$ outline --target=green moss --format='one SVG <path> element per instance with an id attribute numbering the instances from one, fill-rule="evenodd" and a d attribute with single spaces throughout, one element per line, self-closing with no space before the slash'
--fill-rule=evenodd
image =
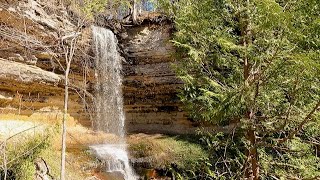
<path id="1" fill-rule="evenodd" d="M 145 141 L 138 142 L 140 143 L 133 144 L 129 147 L 130 151 L 131 151 L 133 156 L 136 158 L 140 158 L 152 156 L 154 153 L 155 149 L 154 149 L 155 147 L 153 143 L 149 141 L 143 140 Z"/>
<path id="2" fill-rule="evenodd" d="M 204 159 L 206 159 L 209 157 L 208 152 L 203 149 L 200 145 L 190 141 L 180 136 L 168 137 L 170 136 L 162 136 L 157 138 L 145 138 L 131 143 L 129 148 L 131 155 L 135 158 L 139 158 L 148 157 L 152 159 L 151 161 L 153 168 L 159 168 L 164 169 L 169 168 L 173 166 L 183 169 L 191 169 Z"/>
<path id="3" fill-rule="evenodd" d="M 194 165 L 203 159 L 209 158 L 208 157 L 208 153 L 198 144 L 193 143 L 188 141 L 182 140 L 177 137 L 171 137 L 167 138 L 159 139 L 159 143 L 161 147 L 165 150 L 165 153 L 169 155 L 166 163 L 169 164 L 175 164 L 179 167 L 183 168 L 187 168 L 187 169 Z"/>

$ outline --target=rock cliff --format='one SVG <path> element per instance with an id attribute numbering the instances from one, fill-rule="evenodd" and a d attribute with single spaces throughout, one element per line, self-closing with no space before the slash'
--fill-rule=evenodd
<path id="1" fill-rule="evenodd" d="M 29 0 L 25 1 L 7 0 L 0 0 L 0 63 L 1 67 L 0 72 L 0 113 L 4 114 L 9 113 L 29 115 L 38 111 L 44 107 L 63 107 L 63 83 L 64 79 L 63 74 L 64 57 L 63 50 L 59 45 L 61 42 L 61 37 L 74 31 L 76 27 L 73 23 L 73 20 L 67 10 L 55 5 L 53 1 L 43 1 Z M 71 90 L 70 107 L 70 114 L 79 120 L 88 119 L 84 110 L 82 102 L 77 92 L 72 89 L 77 89 L 83 81 L 84 58 L 78 58 L 82 55 L 77 54 L 74 59 L 72 70 L 71 81 L 73 85 Z"/>
<path id="2" fill-rule="evenodd" d="M 63 107 L 63 69 L 64 57 L 63 50 L 59 45 L 62 36 L 75 31 L 76 26 L 73 14 L 67 10 L 44 1 L 29 0 L 23 1 L 8 1 L 0 0 L 0 113 L 18 113 L 30 115 L 45 107 Z M 117 32 L 119 40 L 119 46 L 125 59 L 123 66 L 124 76 L 123 89 L 127 122 L 126 126 L 129 132 L 166 133 L 191 133 L 195 125 L 189 121 L 176 94 L 182 82 L 177 78 L 171 69 L 171 65 L 174 61 L 173 55 L 175 50 L 170 41 L 172 33 L 172 25 L 167 21 L 150 21 L 150 17 L 144 17 L 139 25 L 128 25 L 122 26 L 121 33 Z M 83 125 L 91 126 L 90 117 L 88 113 L 90 98 L 85 98 L 94 93 L 94 65 L 92 55 L 90 26 L 83 27 L 82 33 L 71 70 L 70 80 L 72 84 L 70 98 L 69 113 Z"/>
<path id="3" fill-rule="evenodd" d="M 124 71 L 125 75 L 124 84 L 124 96 L 127 121 L 127 127 L 130 132 L 135 132 L 182 133 L 191 133 L 195 126 L 188 119 L 187 114 L 183 111 L 181 102 L 177 96 L 177 92 L 182 83 L 175 75 L 171 67 L 174 62 L 174 57 L 175 49 L 170 41 L 173 28 L 170 22 L 164 22 L 153 22 L 143 23 L 138 26 L 130 27 L 126 28 L 127 38 L 120 42 L 120 44 L 125 54 L 127 63 L 124 64 Z"/>

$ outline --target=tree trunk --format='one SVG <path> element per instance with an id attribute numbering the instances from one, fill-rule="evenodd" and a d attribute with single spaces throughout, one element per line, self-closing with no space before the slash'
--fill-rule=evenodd
<path id="1" fill-rule="evenodd" d="M 68 61 L 67 66 L 65 73 L 65 88 L 64 105 L 64 111 L 62 125 L 62 141 L 61 158 L 61 167 L 60 176 L 60 180 L 65 180 L 65 165 L 66 141 L 66 123 L 67 119 L 68 101 L 68 79 L 70 67 L 70 61 L 69 63 Z"/>
<path id="2" fill-rule="evenodd" d="M 258 180 L 259 178 L 259 166 L 257 149 L 256 144 L 256 140 L 255 131 L 251 129 L 250 128 L 247 132 L 247 138 L 250 142 L 250 146 L 248 150 L 248 156 L 247 154 L 248 159 L 247 166 L 245 174 L 247 179 Z M 248 168 L 249 167 L 251 168 Z"/>
<path id="3" fill-rule="evenodd" d="M 136 0 L 133 0 L 133 3 L 132 10 L 133 8 L 132 12 L 132 16 L 133 24 L 137 24 L 137 5 Z"/>
<path id="4" fill-rule="evenodd" d="M 245 175 L 246 179 L 258 180 L 259 178 L 259 166 L 257 149 L 256 144 L 255 126 L 254 128 L 255 121 L 254 116 L 255 113 L 253 109 L 254 103 L 249 106 L 248 104 L 247 114 L 246 112 L 245 117 L 248 120 L 249 126 L 246 133 L 246 138 L 250 143 L 250 144 L 247 150 L 247 161 L 245 165 Z M 242 45 L 247 49 L 249 45 L 252 44 L 252 35 L 250 21 L 250 16 L 249 18 L 250 12 L 248 8 L 245 14 L 241 17 L 240 18 L 241 22 L 240 23 L 241 27 Z M 245 50 L 243 68 L 244 86 L 249 86 L 248 80 L 250 75 L 250 70 L 251 66 L 248 55 L 247 50 Z M 249 6 L 249 1 L 247 1 L 247 9 Z"/>

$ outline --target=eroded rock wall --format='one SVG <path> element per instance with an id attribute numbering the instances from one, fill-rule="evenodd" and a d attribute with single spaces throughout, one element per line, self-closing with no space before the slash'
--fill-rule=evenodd
<path id="1" fill-rule="evenodd" d="M 170 41 L 172 36 L 172 24 L 166 22 L 164 23 L 145 23 L 141 25 L 126 28 L 127 38 L 120 42 L 127 61 L 123 66 L 125 75 L 123 87 L 127 125 L 128 132 L 172 133 L 170 134 L 178 133 L 179 134 L 188 133 L 193 133 L 195 126 L 188 118 L 187 114 L 183 110 L 182 105 L 177 95 L 177 90 L 181 87 L 182 83 L 176 76 L 171 67 L 174 63 L 174 57 L 175 49 Z"/>
<path id="2" fill-rule="evenodd" d="M 64 67 L 64 51 L 61 47 L 61 37 L 75 31 L 76 27 L 73 22 L 72 18 L 68 13 L 66 8 L 62 8 L 56 4 L 57 1 L 27 0 L 23 1 L 11 0 L 0 0 L 0 99 L 0 113 L 5 114 L 9 113 L 26 115 L 30 115 L 45 107 L 56 107 L 62 109 L 63 105 L 63 84 L 64 80 L 63 71 L 59 63 Z M 72 116 L 81 121 L 89 122 L 88 117 L 84 110 L 84 106 L 76 91 L 70 90 L 70 101 L 69 112 Z M 76 55 L 72 67 L 72 71 L 70 78 L 73 85 L 77 87 L 83 84 L 83 60 L 80 55 Z"/>
<path id="3" fill-rule="evenodd" d="M 63 70 L 57 60 L 63 65 L 64 53 L 60 45 L 61 37 L 76 31 L 75 19 L 63 8 L 50 3 L 51 1 L 32 0 L 20 1 L 12 0 L 8 1 L 0 0 L 0 109 L 0 113 L 10 113 L 30 115 L 46 107 L 55 107 L 51 109 L 63 109 Z M 150 20 L 158 15 L 147 17 L 143 17 L 141 25 L 125 25 L 113 24 L 114 27 L 122 27 L 121 31 L 116 32 L 119 39 L 119 46 L 126 61 L 123 65 L 124 75 L 123 88 L 126 117 L 126 127 L 129 132 L 162 133 L 180 134 L 185 133 L 192 133 L 196 125 L 189 120 L 187 115 L 182 109 L 182 105 L 177 96 L 177 91 L 182 84 L 170 67 L 174 61 L 173 55 L 175 50 L 170 41 L 172 34 L 172 24 L 160 17 L 154 21 Z M 85 126 L 91 125 L 88 109 L 90 102 L 85 102 L 83 98 L 94 93 L 94 75 L 93 52 L 91 48 L 91 36 L 90 25 L 82 30 L 81 38 L 72 64 L 70 78 L 72 85 L 70 91 L 69 114 Z M 86 94 L 80 90 L 85 88 Z"/>

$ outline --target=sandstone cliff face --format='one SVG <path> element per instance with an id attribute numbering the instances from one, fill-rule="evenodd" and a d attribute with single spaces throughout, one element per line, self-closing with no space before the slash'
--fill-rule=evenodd
<path id="1" fill-rule="evenodd" d="M 76 27 L 66 9 L 55 7 L 53 3 L 49 7 L 48 2 L 37 0 L 15 1 L 9 1 L 0 0 L 0 113 L 18 113 L 30 115 L 45 107 L 56 107 L 63 109 L 63 71 L 57 60 L 63 64 L 63 50 L 58 46 L 62 36 L 75 31 Z M 123 88 L 125 108 L 127 121 L 126 127 L 129 132 L 168 133 L 191 133 L 194 129 L 194 125 L 188 119 L 177 96 L 177 91 L 182 84 L 171 69 L 171 65 L 174 61 L 172 55 L 176 51 L 170 42 L 172 28 L 169 22 L 150 22 L 135 26 L 124 26 L 123 32 L 119 37 L 119 46 L 126 60 L 123 64 L 124 75 Z M 70 78 L 73 85 L 70 91 L 69 113 L 83 125 L 90 126 L 91 122 L 87 112 L 88 104 L 82 99 L 88 93 L 94 93 L 94 66 L 91 47 L 90 27 L 86 27 L 83 31 L 72 67 Z M 81 89 L 86 89 L 86 93 L 82 93 Z"/>
<path id="2" fill-rule="evenodd" d="M 182 109 L 182 105 L 177 96 L 177 92 L 182 83 L 175 75 L 171 67 L 174 62 L 174 56 L 175 50 L 170 41 L 172 34 L 172 24 L 166 23 L 146 23 L 142 25 L 128 28 L 126 29 L 128 37 L 120 43 L 126 56 L 127 63 L 124 64 L 124 70 L 125 76 L 124 83 L 124 95 L 127 124 L 127 128 L 129 132 L 176 133 L 192 133 L 195 127 L 188 119 L 186 114 Z"/>
<path id="3" fill-rule="evenodd" d="M 63 71 L 58 62 L 64 65 L 63 51 L 59 46 L 60 37 L 66 34 L 73 32 L 76 28 L 66 10 L 52 4 L 51 1 L 28 0 L 24 1 L 8 0 L 0 0 L 0 96 L 0 114 L 11 113 L 27 115 L 34 113 L 44 107 L 63 107 Z M 76 118 L 86 117 L 83 109 L 83 105 L 81 100 L 76 92 L 71 91 L 70 106 L 70 114 Z M 77 85 L 82 82 L 82 72 L 81 59 L 75 56 L 71 79 L 73 84 Z"/>

